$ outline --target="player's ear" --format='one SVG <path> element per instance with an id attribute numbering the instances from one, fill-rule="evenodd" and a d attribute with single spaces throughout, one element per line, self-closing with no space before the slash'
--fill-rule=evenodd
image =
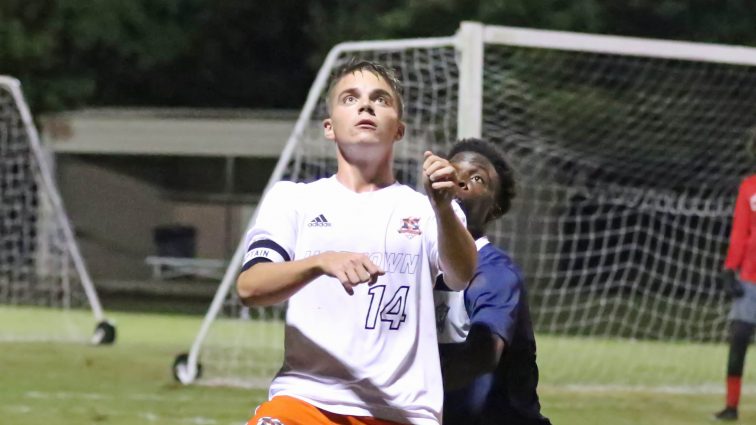
<path id="1" fill-rule="evenodd" d="M 331 140 L 335 140 L 335 135 L 334 133 L 333 126 L 331 118 L 325 118 L 322 123 L 324 131 L 324 135 L 326 139 Z"/>
<path id="2" fill-rule="evenodd" d="M 400 140 L 403 138 L 405 131 L 406 126 L 404 122 L 400 121 L 397 130 L 394 140 L 395 142 Z"/>

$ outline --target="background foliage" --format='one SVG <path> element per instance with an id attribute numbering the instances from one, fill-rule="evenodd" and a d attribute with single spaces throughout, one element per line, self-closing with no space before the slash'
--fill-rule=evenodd
<path id="1" fill-rule="evenodd" d="M 299 108 L 325 54 L 336 43 L 349 40 L 453 35 L 461 20 L 475 20 L 490 24 L 733 44 L 756 45 L 756 2 L 745 0 L 443 0 L 279 0 L 270 2 L 259 0 L 134 0 L 126 2 L 111 0 L 5 0 L 0 3 L 0 73 L 16 76 L 22 81 L 35 113 L 80 107 L 112 105 L 271 108 Z"/>

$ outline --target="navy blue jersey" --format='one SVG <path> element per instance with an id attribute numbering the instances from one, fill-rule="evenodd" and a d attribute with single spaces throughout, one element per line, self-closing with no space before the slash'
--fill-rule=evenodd
<path id="1" fill-rule="evenodd" d="M 506 348 L 495 371 L 478 378 L 466 388 L 444 393 L 444 425 L 468 424 L 550 424 L 549 420 L 542 416 L 536 389 L 538 381 L 538 369 L 536 363 L 536 346 L 531 320 L 521 273 L 507 253 L 483 239 L 475 242 L 479 246 L 477 270 L 469 286 L 463 293 L 449 291 L 441 280 L 435 291 L 439 343 L 461 343 L 472 324 L 484 325 L 506 342 Z"/>

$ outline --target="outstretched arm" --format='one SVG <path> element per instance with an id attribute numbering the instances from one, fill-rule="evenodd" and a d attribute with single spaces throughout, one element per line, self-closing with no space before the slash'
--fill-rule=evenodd
<path id="1" fill-rule="evenodd" d="M 446 160 L 426 151 L 423 167 L 423 179 L 425 188 L 435 213 L 438 229 L 438 246 L 440 263 L 444 273 L 444 280 L 449 288 L 455 290 L 461 290 L 465 288 L 472 277 L 475 269 L 477 258 L 477 252 L 474 240 L 462 222 L 456 215 L 451 204 L 459 184 L 455 168 Z"/>
<path id="2" fill-rule="evenodd" d="M 237 280 L 237 291 L 239 296 L 244 304 L 250 306 L 254 305 L 261 306 L 273 305 L 285 301 L 307 284 L 318 277 L 325 275 L 337 278 L 348 294 L 352 296 L 354 287 L 363 283 L 375 283 L 384 272 L 369 259 L 366 255 L 346 252 L 326 252 L 300 260 L 276 263 L 267 261 L 257 263 L 240 274 Z"/>

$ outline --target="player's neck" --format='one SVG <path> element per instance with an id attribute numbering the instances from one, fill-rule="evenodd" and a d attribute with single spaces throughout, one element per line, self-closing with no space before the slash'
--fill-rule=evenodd
<path id="1" fill-rule="evenodd" d="M 338 156 L 338 169 L 336 175 L 337 180 L 347 188 L 357 193 L 369 192 L 378 190 L 390 186 L 396 182 L 393 171 L 393 164 L 390 156 L 386 159 L 375 158 L 368 160 L 348 160 L 340 154 Z"/>
<path id="2" fill-rule="evenodd" d="M 487 235 L 488 222 L 482 223 L 476 222 L 475 217 L 468 217 L 467 227 L 468 231 L 471 235 L 474 240 L 477 240 Z"/>
<path id="3" fill-rule="evenodd" d="M 473 239 L 476 240 L 480 239 L 482 237 L 486 236 L 485 228 L 480 228 L 468 227 L 468 231 L 469 231 Z"/>

